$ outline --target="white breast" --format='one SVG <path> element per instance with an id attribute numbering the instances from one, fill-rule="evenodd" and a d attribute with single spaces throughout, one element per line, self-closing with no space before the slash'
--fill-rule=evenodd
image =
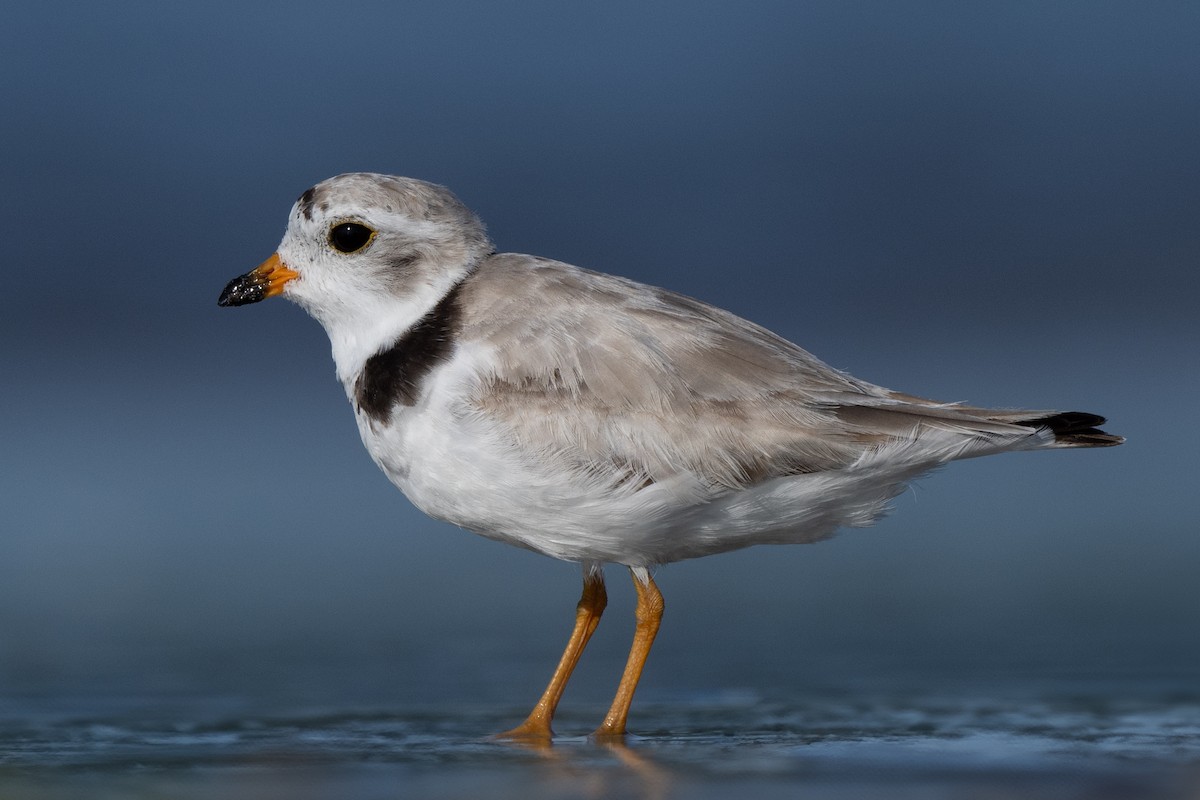
<path id="1" fill-rule="evenodd" d="M 473 532 L 566 560 L 657 563 L 665 559 L 656 556 L 666 529 L 671 527 L 670 512 L 701 499 L 704 493 L 689 475 L 639 491 L 611 492 L 611 487 L 582 475 L 563 474 L 555 465 L 516 445 L 512 436 L 494 421 L 471 408 L 466 401 L 475 390 L 487 360 L 487 352 L 479 344 L 462 345 L 452 360 L 429 374 L 423 401 L 412 407 L 397 406 L 385 424 L 358 410 L 356 414 L 360 435 L 372 459 L 418 508 L 432 517 L 456 524 Z"/>

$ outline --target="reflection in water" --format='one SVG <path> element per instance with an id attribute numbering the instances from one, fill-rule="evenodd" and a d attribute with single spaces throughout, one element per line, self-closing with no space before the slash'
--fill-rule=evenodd
<path id="1" fill-rule="evenodd" d="M 632 797 L 647 800 L 663 800 L 670 796 L 671 771 L 656 762 L 645 753 L 630 747 L 627 740 L 612 737 L 573 739 L 566 745 L 539 738 L 513 738 L 494 736 L 488 740 L 499 745 L 534 754 L 542 760 L 543 772 L 549 779 L 549 783 L 576 787 L 584 798 Z M 596 756 L 609 753 L 613 758 L 610 764 Z"/>
<path id="2" fill-rule="evenodd" d="M 749 699 L 730 705 L 689 704 L 643 708 L 638 718 L 644 734 L 621 742 L 596 742 L 585 736 L 564 736 L 545 746 L 483 738 L 479 732 L 498 729 L 513 714 L 510 708 L 451 714 L 441 712 L 316 714 L 300 717 L 237 715 L 204 721 L 203 704 L 165 719 L 113 714 L 86 717 L 39 714 L 34 708 L 0 717 L 0 796 L 38 799 L 68 796 L 139 798 L 170 796 L 184 800 L 237 800 L 241 798 L 391 797 L 638 798 L 657 800 L 732 796 L 834 798 L 882 792 L 891 797 L 923 797 L 930 793 L 985 794 L 998 800 L 1073 797 L 1199 798 L 1195 769 L 1200 763 L 1200 699 L 1126 704 L 1088 700 L 1009 704 L 905 698 L 903 703 L 848 701 L 775 703 Z M 595 712 L 584 709 L 562 720 L 563 730 L 583 729 Z"/>
<path id="3" fill-rule="evenodd" d="M 645 752 L 641 752 L 622 741 L 609 738 L 598 740 L 590 738 L 586 741 L 557 746 L 543 740 L 495 740 L 500 744 L 534 753 L 543 760 L 541 774 L 547 787 L 554 787 L 548 796 L 577 796 L 599 800 L 617 797 L 637 798 L 641 800 L 664 800 L 671 796 L 672 771 Z M 605 760 L 605 754 L 613 757 Z"/>
<path id="4" fill-rule="evenodd" d="M 661 800 L 669 795 L 671 772 L 657 764 L 645 755 L 629 748 L 626 743 L 609 741 L 601 746 L 611 751 L 631 773 L 637 776 L 643 790 L 637 794 L 647 800 Z M 599 796 L 610 797 L 615 795 L 607 793 Z"/>

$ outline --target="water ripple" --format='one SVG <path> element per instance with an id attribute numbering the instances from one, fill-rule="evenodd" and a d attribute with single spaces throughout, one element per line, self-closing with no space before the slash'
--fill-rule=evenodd
<path id="1" fill-rule="evenodd" d="M 1077 701 L 1007 703 L 953 700 L 779 702 L 744 696 L 638 707 L 635 730 L 624 748 L 600 746 L 583 734 L 600 710 L 565 712 L 555 724 L 561 735 L 550 750 L 538 751 L 489 740 L 486 734 L 508 727 L 521 713 L 509 708 L 412 709 L 395 711 L 318 711 L 288 716 L 243 714 L 133 715 L 85 716 L 32 714 L 0 722 L 0 795 L 56 798 L 52 787 L 105 778 L 107 786 L 130 781 L 125 797 L 154 789 L 185 798 L 240 797 L 226 781 L 251 771 L 263 781 L 319 770 L 322 785 L 354 775 L 353 786 L 338 784 L 344 796 L 369 796 L 382 787 L 423 785 L 428 796 L 472 796 L 482 786 L 523 786 L 527 797 L 607 796 L 613 780 L 631 783 L 623 791 L 635 796 L 717 797 L 753 788 L 759 797 L 803 784 L 814 797 L 835 797 L 847 787 L 887 786 L 893 797 L 900 788 L 961 788 L 982 781 L 994 797 L 1052 797 L 1070 781 L 1068 797 L 1182 797 L 1198 785 L 1192 780 L 1200 760 L 1200 702 L 1124 703 Z M 547 765 L 577 777 L 546 791 Z M 597 795 L 582 787 L 590 781 L 606 788 Z"/>

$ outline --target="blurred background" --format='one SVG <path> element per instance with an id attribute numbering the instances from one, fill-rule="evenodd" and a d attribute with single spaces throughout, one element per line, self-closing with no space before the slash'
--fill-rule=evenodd
<path id="1" fill-rule="evenodd" d="M 288 302 L 220 310 L 215 301 L 223 285 L 273 252 L 293 200 L 311 184 L 341 171 L 374 170 L 445 183 L 484 218 L 500 250 L 534 253 L 672 288 L 726 307 L 799 343 L 833 365 L 897 390 L 985 405 L 1097 411 L 1130 441 L 1120 449 L 1014 455 L 962 463 L 920 481 L 879 525 L 814 546 L 754 549 L 662 568 L 667 615 L 639 700 L 934 687 L 987 695 L 1047 686 L 1090 686 L 1111 696 L 1185 690 L 1200 678 L 1200 538 L 1195 521 L 1200 262 L 1200 10 L 1191 3 L 633 3 L 30 3 L 7 6 L 0 36 L 0 287 L 0 700 L 65 706 L 104 698 L 235 697 L 284 709 L 315 705 L 527 705 L 543 687 L 569 630 L 580 579 L 576 567 L 496 544 L 423 517 L 379 473 L 362 449 L 321 328 Z M 607 702 L 632 633 L 632 592 L 622 569 L 609 569 L 610 609 L 566 697 L 566 706 Z"/>

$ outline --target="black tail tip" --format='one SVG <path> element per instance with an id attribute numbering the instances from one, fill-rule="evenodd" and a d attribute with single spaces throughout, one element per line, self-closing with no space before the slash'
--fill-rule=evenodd
<path id="1" fill-rule="evenodd" d="M 1088 447 L 1099 447 L 1119 445 L 1125 441 L 1124 437 L 1107 433 L 1098 427 L 1106 422 L 1105 417 L 1083 412 L 1063 412 L 1044 417 L 1027 420 L 1022 420 L 1019 424 L 1030 427 L 1049 428 L 1054 435 L 1056 443 L 1063 446 Z"/>

